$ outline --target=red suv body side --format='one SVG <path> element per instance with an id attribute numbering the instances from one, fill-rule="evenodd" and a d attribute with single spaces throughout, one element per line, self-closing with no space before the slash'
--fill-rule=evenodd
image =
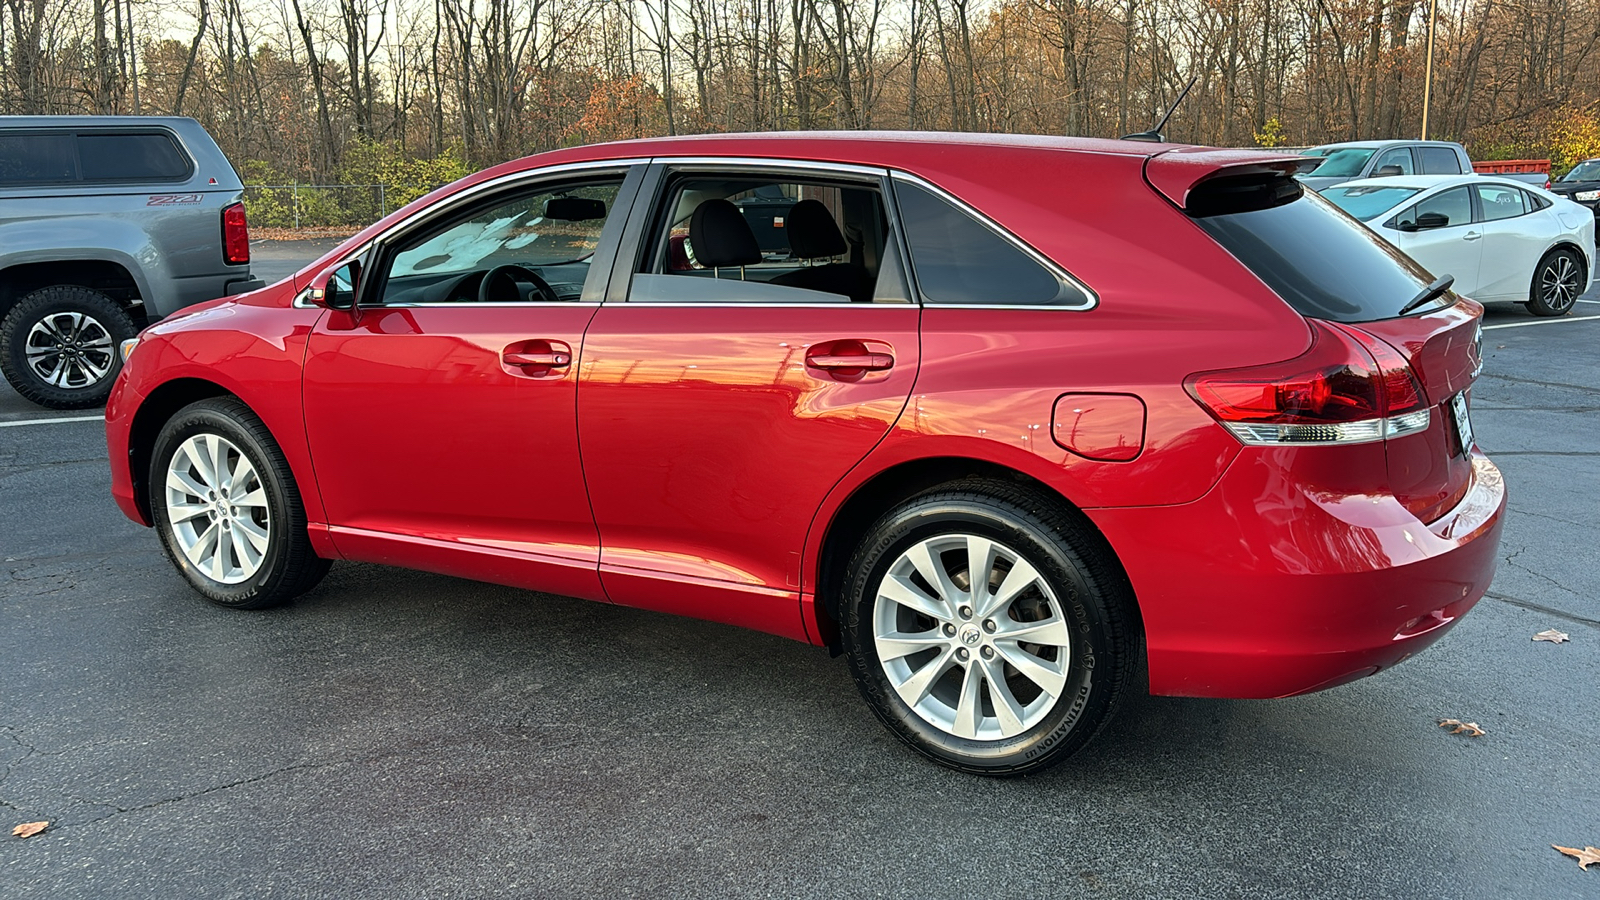
<path id="1" fill-rule="evenodd" d="M 129 517 L 150 525 L 143 485 L 152 439 L 164 416 L 195 397 L 231 392 L 255 410 L 280 444 L 306 502 L 310 535 L 322 556 L 385 563 L 724 621 L 822 645 L 830 640 L 841 548 L 870 524 L 876 499 L 950 472 L 1014 473 L 1046 485 L 1095 523 L 1137 596 L 1153 694 L 1273 698 L 1332 686 L 1385 668 L 1434 642 L 1484 594 L 1493 575 L 1505 496 L 1497 469 L 1472 446 L 1452 457 L 1443 415 L 1425 433 L 1342 447 L 1245 445 L 1185 388 L 1195 373 L 1277 364 L 1308 352 L 1314 328 L 1180 209 L 1191 187 L 1214 175 L 1280 164 L 1278 156 L 1117 142 L 959 136 L 793 134 L 652 140 L 563 150 L 501 165 L 434 193 L 369 228 L 291 279 L 252 294 L 200 306 L 145 331 L 106 408 L 115 500 Z M 604 303 L 484 329 L 464 311 L 375 310 L 353 314 L 294 304 L 313 279 L 395 225 L 474 185 L 555 166 L 612 159 L 662 164 L 684 159 L 802 160 L 907 172 L 958 198 L 1064 268 L 1096 293 L 1092 309 L 955 307 L 915 303 L 874 308 L 629 308 L 613 281 Z M 1370 328 L 1416 367 L 1428 405 L 1439 408 L 1471 382 L 1468 336 L 1482 311 L 1465 299 L 1435 314 L 1389 319 Z M 532 338 L 566 342 L 576 359 L 567 371 L 533 379 L 460 361 Z M 894 367 L 852 382 L 809 371 L 805 348 L 833 341 L 878 342 L 893 356 Z M 363 355 L 363 339 L 403 332 L 416 352 L 377 364 Z M 394 507 L 363 519 L 344 517 L 351 493 L 392 491 Z M 506 483 L 495 503 L 457 502 L 462 478 Z M 451 429 L 467 407 L 488 439 L 470 444 Z M 412 444 L 374 443 L 373 429 L 405 422 Z M 529 429 L 528 408 L 561 416 Z M 396 386 L 386 397 L 372 381 L 387 378 Z"/>

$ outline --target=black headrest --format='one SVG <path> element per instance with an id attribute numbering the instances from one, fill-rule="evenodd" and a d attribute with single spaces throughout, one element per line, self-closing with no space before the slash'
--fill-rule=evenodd
<path id="1" fill-rule="evenodd" d="M 833 257 L 847 253 L 848 246 L 831 212 L 820 202 L 814 199 L 805 199 L 795 204 L 787 215 L 786 228 L 793 257 L 804 259 L 812 259 Z"/>
<path id="2" fill-rule="evenodd" d="M 606 215 L 606 205 L 602 200 L 576 197 L 556 197 L 546 201 L 544 209 L 544 218 L 562 221 L 588 221 L 604 219 Z"/>
<path id="3" fill-rule="evenodd" d="M 713 268 L 750 265 L 762 261 L 762 255 L 753 232 L 740 210 L 732 203 L 724 199 L 710 199 L 700 203 L 692 214 L 689 235 L 695 258 L 703 266 Z"/>

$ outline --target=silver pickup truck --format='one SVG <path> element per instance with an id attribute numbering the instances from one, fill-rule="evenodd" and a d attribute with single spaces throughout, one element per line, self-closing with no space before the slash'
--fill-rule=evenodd
<path id="1" fill-rule="evenodd" d="M 102 405 L 121 364 L 119 345 L 146 325 L 191 304 L 264 286 L 250 275 L 248 234 L 240 178 L 210 136 L 190 118 L 76 116 L 0 117 L 0 371 L 20 394 L 41 405 L 64 410 Z"/>
<path id="2" fill-rule="evenodd" d="M 1323 162 L 1313 170 L 1299 177 L 1302 182 L 1319 192 L 1344 182 L 1358 179 L 1413 174 L 1466 174 L 1474 172 L 1474 166 L 1463 146 L 1456 142 L 1408 140 L 1336 142 L 1300 152 L 1301 155 L 1323 157 Z M 1524 182 L 1544 189 L 1549 178 L 1545 173 L 1497 172 L 1493 176 Z"/>

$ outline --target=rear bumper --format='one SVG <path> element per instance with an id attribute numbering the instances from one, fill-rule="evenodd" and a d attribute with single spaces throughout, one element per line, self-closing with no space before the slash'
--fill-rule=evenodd
<path id="1" fill-rule="evenodd" d="M 1438 639 L 1485 594 L 1494 574 L 1507 494 L 1499 471 L 1486 456 L 1473 451 L 1471 485 L 1456 507 L 1434 523 L 1424 524 L 1388 495 L 1337 494 L 1292 481 L 1283 467 L 1241 458 L 1205 498 L 1181 506 L 1088 510 L 1124 563 L 1139 601 L 1147 639 L 1152 694 L 1230 698 L 1284 697 L 1335 686 L 1376 672 L 1417 653 Z"/>

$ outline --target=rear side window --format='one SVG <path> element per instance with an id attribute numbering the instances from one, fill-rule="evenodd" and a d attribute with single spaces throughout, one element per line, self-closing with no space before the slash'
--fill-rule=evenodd
<path id="1" fill-rule="evenodd" d="M 74 181 L 77 177 L 72 135 L 59 133 L 0 132 L 0 184 L 23 184 Z"/>
<path id="2" fill-rule="evenodd" d="M 164 133 L 120 134 L 80 133 L 77 138 L 77 145 L 81 178 L 86 181 L 166 181 L 186 178 L 191 170 L 189 160 L 170 135 Z"/>
<path id="3" fill-rule="evenodd" d="M 1476 188 L 1483 211 L 1484 221 L 1493 221 L 1521 216 L 1527 212 L 1524 192 L 1517 188 L 1497 185 L 1481 185 Z"/>
<path id="4" fill-rule="evenodd" d="M 1422 147 L 1417 149 L 1420 159 L 1423 174 L 1461 174 L 1462 170 L 1458 156 L 1453 149 L 1445 147 Z"/>
<path id="5" fill-rule="evenodd" d="M 1287 177 L 1218 179 L 1196 186 L 1187 205 L 1195 222 L 1297 311 L 1306 316 L 1341 322 L 1360 322 L 1391 318 L 1431 283 L 1432 277 L 1411 259 L 1321 197 Z"/>
<path id="6" fill-rule="evenodd" d="M 1088 306 L 1093 300 L 1086 290 L 1059 277 L 1013 241 L 935 193 L 917 185 L 896 180 L 894 188 L 921 298 L 928 304 L 979 306 Z"/>

